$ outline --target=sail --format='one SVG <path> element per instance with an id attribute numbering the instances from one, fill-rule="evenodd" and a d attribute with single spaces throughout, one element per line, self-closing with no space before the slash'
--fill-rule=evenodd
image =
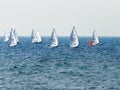
<path id="1" fill-rule="evenodd" d="M 13 47 L 11 46 L 16 46 L 17 44 L 16 38 L 14 32 L 14 30 L 12 28 L 10 34 L 10 40 L 9 38 L 10 44 L 9 46 Z"/>
<path id="2" fill-rule="evenodd" d="M 53 29 L 51 37 L 50 47 L 57 47 L 58 45 L 58 41 L 55 29 Z"/>
<path id="3" fill-rule="evenodd" d="M 4 32 L 4 42 L 7 42 L 9 39 L 7 32 Z"/>
<path id="4" fill-rule="evenodd" d="M 32 30 L 31 37 L 31 41 L 32 43 L 36 43 L 36 35 L 34 30 Z"/>
<path id="5" fill-rule="evenodd" d="M 19 41 L 16 30 L 14 28 L 14 34 L 17 42 L 19 42 Z"/>
<path id="6" fill-rule="evenodd" d="M 94 29 L 93 36 L 93 45 L 95 45 L 99 43 L 99 40 L 97 35 Z"/>
<path id="7" fill-rule="evenodd" d="M 36 42 L 38 43 L 42 42 L 41 37 L 39 32 L 37 32 L 36 35 Z"/>
<path id="8" fill-rule="evenodd" d="M 75 27 L 73 27 L 70 37 L 70 47 L 78 47 L 79 44 L 78 39 L 77 33 Z"/>

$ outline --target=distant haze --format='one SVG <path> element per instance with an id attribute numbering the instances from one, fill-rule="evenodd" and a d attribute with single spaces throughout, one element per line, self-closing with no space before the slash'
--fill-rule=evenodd
<path id="1" fill-rule="evenodd" d="M 40 31 L 41 35 L 44 36 L 50 36 L 53 29 L 54 28 L 55 28 L 58 36 L 69 36 L 73 26 L 75 26 L 78 34 L 80 36 L 91 36 L 94 29 L 96 29 L 97 34 L 100 36 L 120 36 L 120 0 L 0 0 L 0 36 L 3 36 L 3 32 L 6 30 L 9 31 L 11 27 L 12 28 L 15 28 L 19 36 L 30 36 L 32 28 L 33 29 L 37 30 L 35 31 Z"/>

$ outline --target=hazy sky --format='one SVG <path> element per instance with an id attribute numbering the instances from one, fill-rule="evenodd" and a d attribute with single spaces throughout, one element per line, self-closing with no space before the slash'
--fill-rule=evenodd
<path id="1" fill-rule="evenodd" d="M 99 36 L 120 36 L 120 0 L 0 0 L 0 35 L 3 35 L 4 30 L 10 31 L 10 28 L 16 28 L 18 35 L 28 36 L 31 34 L 31 30 L 34 29 L 37 31 L 41 31 L 40 32 L 42 36 L 47 36 L 51 35 L 52 29 L 55 28 L 58 36 L 69 36 L 73 26 L 75 26 L 78 34 L 80 36 L 91 36 L 93 31 L 93 29 L 95 29 Z"/>

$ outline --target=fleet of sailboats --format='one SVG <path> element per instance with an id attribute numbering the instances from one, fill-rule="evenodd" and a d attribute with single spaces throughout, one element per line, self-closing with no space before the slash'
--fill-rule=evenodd
<path id="1" fill-rule="evenodd" d="M 58 40 L 57 35 L 55 29 L 53 29 L 51 37 L 50 46 L 51 47 L 57 47 L 58 45 Z"/>
<path id="2" fill-rule="evenodd" d="M 74 47 L 72 48 L 77 47 L 78 47 L 79 43 L 78 40 L 78 36 L 75 28 L 74 26 L 71 32 L 70 39 L 70 47 Z"/>
<path id="3" fill-rule="evenodd" d="M 17 45 L 19 41 L 17 33 L 15 29 L 11 28 L 10 35 L 9 37 L 6 31 L 4 33 L 4 42 L 8 42 L 9 40 L 9 46 L 12 47 Z M 74 26 L 73 28 L 70 35 L 70 39 L 69 46 L 73 48 L 80 46 L 79 45 L 78 35 L 77 34 L 76 29 Z M 52 47 L 58 47 L 58 40 L 57 35 L 55 29 L 53 29 L 50 40 L 50 47 L 54 48 Z M 36 31 L 32 30 L 31 37 L 31 43 L 41 43 L 42 41 L 41 37 L 39 32 L 34 32 Z M 93 38 L 89 43 L 90 46 L 93 46 L 99 44 L 99 39 L 95 30 L 93 32 L 92 38 Z"/>
<path id="4" fill-rule="evenodd" d="M 11 47 L 16 46 L 19 41 L 16 30 L 12 28 L 11 29 L 10 34 L 10 38 L 5 30 L 4 35 L 4 42 L 9 42 L 9 46 Z"/>

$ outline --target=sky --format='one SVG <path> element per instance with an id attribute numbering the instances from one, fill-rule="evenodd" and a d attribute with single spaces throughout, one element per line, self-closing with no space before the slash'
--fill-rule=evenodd
<path id="1" fill-rule="evenodd" d="M 41 36 L 50 36 L 53 29 L 54 27 L 56 31 L 58 36 L 69 36 L 74 25 L 76 28 L 76 30 L 79 36 L 91 36 L 94 29 L 95 29 L 99 37 L 100 36 L 120 36 L 120 0 L 0 0 L 0 36 L 3 36 L 4 32 L 5 31 L 9 32 L 11 28 L 15 28 L 19 36 L 30 36 L 31 34 L 32 29 L 33 29 L 40 32 Z"/>

